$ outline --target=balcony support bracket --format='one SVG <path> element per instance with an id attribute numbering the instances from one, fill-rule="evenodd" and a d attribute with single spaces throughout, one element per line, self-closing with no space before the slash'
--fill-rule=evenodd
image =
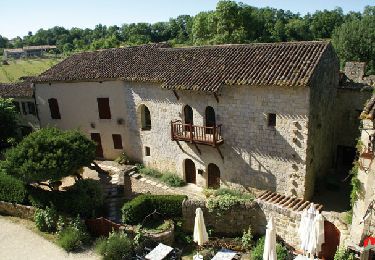
<path id="1" fill-rule="evenodd" d="M 219 147 L 220 146 L 215 146 L 219 154 L 222 159 L 223 161 L 224 159 L 224 157 Z"/>
<path id="2" fill-rule="evenodd" d="M 217 102 L 218 104 L 219 102 L 219 98 L 217 94 L 215 93 L 213 94 Z"/>
<path id="3" fill-rule="evenodd" d="M 181 99 L 180 98 L 177 92 L 175 91 L 177 90 L 173 90 L 173 92 L 177 100 Z"/>
<path id="4" fill-rule="evenodd" d="M 194 141 L 194 144 L 199 154 L 201 155 L 201 151 L 196 143 Z"/>

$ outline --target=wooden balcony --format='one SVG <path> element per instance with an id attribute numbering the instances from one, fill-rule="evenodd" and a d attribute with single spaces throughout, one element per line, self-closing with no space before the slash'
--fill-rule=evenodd
<path id="1" fill-rule="evenodd" d="M 173 141 L 184 141 L 192 143 L 199 144 L 210 145 L 216 147 L 223 144 L 224 140 L 221 134 L 221 125 L 213 126 L 214 127 L 198 126 L 189 124 L 185 124 L 178 120 L 176 121 L 171 121 L 171 137 Z"/>

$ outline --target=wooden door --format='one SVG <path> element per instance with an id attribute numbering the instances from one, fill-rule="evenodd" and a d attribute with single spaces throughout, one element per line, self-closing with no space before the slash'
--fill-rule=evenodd
<path id="1" fill-rule="evenodd" d="M 196 170 L 195 165 L 193 161 L 189 159 L 186 159 L 185 162 L 185 179 L 187 183 L 192 183 L 196 184 Z"/>
<path id="2" fill-rule="evenodd" d="M 322 246 L 322 251 L 319 257 L 325 260 L 333 260 L 334 258 L 335 253 L 339 245 L 340 241 L 340 232 L 333 223 L 329 222 L 330 221 L 325 221 L 324 224 L 324 236 L 325 242 Z"/>
<path id="3" fill-rule="evenodd" d="M 210 188 L 216 189 L 220 188 L 220 170 L 218 166 L 212 163 L 208 165 L 208 182 L 207 180 L 208 186 L 207 184 L 208 188 Z"/>
<path id="4" fill-rule="evenodd" d="M 99 133 L 91 133 L 91 141 L 92 139 L 95 143 L 96 141 L 96 157 L 101 158 L 105 157 L 103 155 L 103 151 L 101 141 L 101 137 Z"/>

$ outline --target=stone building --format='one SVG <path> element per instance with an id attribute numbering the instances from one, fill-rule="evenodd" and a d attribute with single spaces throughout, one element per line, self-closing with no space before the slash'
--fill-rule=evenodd
<path id="1" fill-rule="evenodd" d="M 133 159 L 160 170 L 175 172 L 188 182 L 205 187 L 228 186 L 246 188 L 265 189 L 309 199 L 313 195 L 315 177 L 324 175 L 332 167 L 334 160 L 333 115 L 332 111 L 339 79 L 339 67 L 337 57 L 330 42 L 310 42 L 271 43 L 242 45 L 230 45 L 178 48 L 171 48 L 164 44 L 148 45 L 75 54 L 43 73 L 34 80 L 36 101 L 42 127 L 54 125 L 62 129 L 78 128 L 98 143 L 97 152 L 98 157 L 114 159 L 123 151 Z"/>
<path id="2" fill-rule="evenodd" d="M 0 83 L 0 97 L 5 98 L 12 98 L 16 108 L 19 114 L 18 118 L 18 122 L 21 127 L 21 134 L 24 135 L 29 133 L 34 130 L 39 129 L 39 120 L 37 116 L 37 111 L 33 94 L 32 83 L 27 81 L 17 83 Z"/>
<path id="3" fill-rule="evenodd" d="M 56 46 L 52 45 L 43 45 L 41 46 L 24 46 L 23 48 L 11 49 L 4 49 L 3 54 L 3 59 L 7 59 L 11 58 L 16 59 L 28 57 L 41 57 L 47 52 L 52 50 L 56 50 Z"/>

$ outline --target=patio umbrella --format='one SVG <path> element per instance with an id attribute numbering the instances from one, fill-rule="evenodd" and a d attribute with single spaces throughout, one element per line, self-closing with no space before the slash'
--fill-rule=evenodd
<path id="1" fill-rule="evenodd" d="M 204 244 L 204 243 L 208 241 L 208 233 L 207 233 L 205 224 L 203 216 L 203 212 L 201 208 L 197 208 L 196 210 L 195 221 L 193 237 L 194 242 L 195 242 L 200 246 Z"/>
<path id="2" fill-rule="evenodd" d="M 319 254 L 322 250 L 322 244 L 325 243 L 324 232 L 324 219 L 322 215 L 317 211 L 315 218 L 315 222 L 316 234 L 317 234 L 316 239 L 316 254 Z"/>
<path id="3" fill-rule="evenodd" d="M 271 217 L 268 222 L 267 227 L 265 239 L 264 250 L 263 256 L 263 260 L 275 260 L 277 259 L 276 252 L 276 233 L 274 221 L 272 217 Z"/>

